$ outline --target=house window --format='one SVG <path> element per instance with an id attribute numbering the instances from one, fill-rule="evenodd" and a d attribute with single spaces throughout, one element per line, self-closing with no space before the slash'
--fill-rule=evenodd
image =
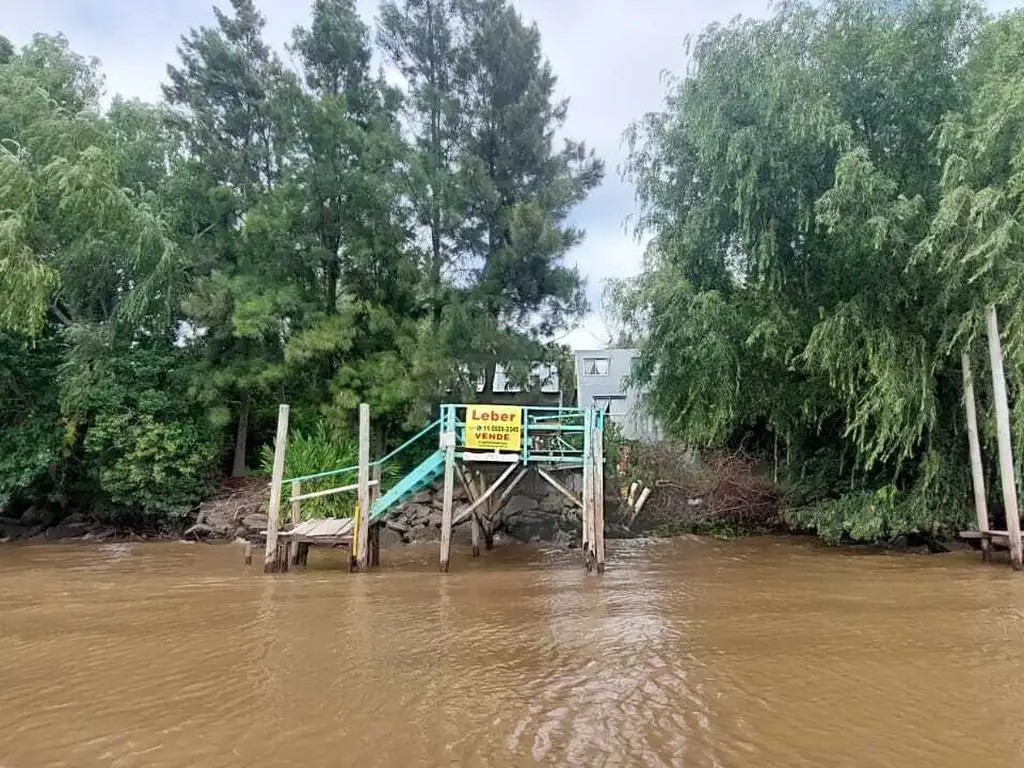
<path id="1" fill-rule="evenodd" d="M 608 357 L 591 357 L 583 359 L 583 374 L 586 376 L 604 376 L 608 375 L 610 362 Z"/>
<path id="2" fill-rule="evenodd" d="M 593 396 L 593 404 L 595 407 L 605 411 L 608 415 L 615 416 L 627 416 L 626 397 L 617 395 L 615 396 Z"/>

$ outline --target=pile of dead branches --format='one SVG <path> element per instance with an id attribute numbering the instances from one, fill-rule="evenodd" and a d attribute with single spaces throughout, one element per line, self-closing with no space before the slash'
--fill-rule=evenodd
<path id="1" fill-rule="evenodd" d="M 230 537 L 248 535 L 252 532 L 265 528 L 269 503 L 269 486 L 267 477 L 248 477 L 244 478 L 227 478 L 220 483 L 214 494 L 200 505 L 195 525 L 190 528 L 186 535 L 206 535 Z"/>
<path id="2" fill-rule="evenodd" d="M 637 519 L 631 522 L 634 529 L 671 532 L 704 529 L 717 526 L 737 531 L 774 528 L 778 523 L 779 491 L 756 458 L 741 451 L 734 453 L 714 453 L 698 457 L 679 446 L 661 443 L 641 447 L 633 460 L 638 473 L 652 490 L 651 495 Z"/>

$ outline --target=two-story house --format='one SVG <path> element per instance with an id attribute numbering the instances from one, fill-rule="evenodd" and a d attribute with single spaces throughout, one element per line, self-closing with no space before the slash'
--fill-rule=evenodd
<path id="1" fill-rule="evenodd" d="M 644 407 L 642 393 L 627 384 L 633 361 L 639 352 L 634 349 L 604 349 L 600 350 L 577 350 L 575 354 L 578 403 L 580 407 L 595 406 L 603 408 L 611 421 L 618 425 L 626 439 L 634 440 L 653 441 L 661 439 L 660 428 Z"/>

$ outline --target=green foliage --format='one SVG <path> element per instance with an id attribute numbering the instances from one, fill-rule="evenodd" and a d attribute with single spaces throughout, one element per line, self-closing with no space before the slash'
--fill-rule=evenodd
<path id="1" fill-rule="evenodd" d="M 558 139 L 567 116 L 536 28 L 525 23 L 508 0 L 385 2 L 376 39 L 406 77 L 402 91 L 373 70 L 373 36 L 351 0 L 313 0 L 309 25 L 295 29 L 285 58 L 264 39 L 265 20 L 252 0 L 231 0 L 215 9 L 213 24 L 188 29 L 168 70 L 160 105 L 103 96 L 99 63 L 75 54 L 66 38 L 39 35 L 19 50 L 0 37 L 0 328 L 0 390 L 6 398 L 0 435 L 0 505 L 6 510 L 41 504 L 125 521 L 177 518 L 190 508 L 220 472 L 243 476 L 273 434 L 276 404 L 287 401 L 307 422 L 294 442 L 311 472 L 331 465 L 347 447 L 328 438 L 352 433 L 358 403 L 370 403 L 378 452 L 398 444 L 431 417 L 439 401 L 503 363 L 513 373 L 565 356 L 549 339 L 584 311 L 581 279 L 563 261 L 584 234 L 569 223 L 572 210 L 601 181 L 603 166 L 580 142 Z"/>
<path id="2" fill-rule="evenodd" d="M 357 481 L 358 443 L 351 435 L 332 429 L 323 421 L 318 421 L 309 432 L 296 429 L 291 430 L 286 457 L 285 478 L 303 477 L 342 468 L 351 468 L 350 472 L 331 475 L 324 478 L 302 481 L 301 486 L 302 494 L 352 484 Z M 345 492 L 302 502 L 301 508 L 303 519 L 318 517 L 346 517 L 352 515 L 357 499 L 356 492 Z M 261 471 L 267 475 L 272 475 L 274 451 L 273 444 L 264 444 L 260 450 Z M 385 487 L 399 476 L 398 464 L 392 463 L 383 467 L 381 480 Z M 286 494 L 290 487 L 286 483 Z"/>
<path id="3" fill-rule="evenodd" d="M 643 273 L 614 287 L 611 299 L 628 334 L 643 340 L 637 382 L 649 388 L 651 404 L 672 434 L 693 446 L 723 446 L 742 440 L 781 444 L 795 522 L 814 528 L 827 540 L 885 538 L 909 532 L 948 533 L 964 522 L 971 501 L 959 383 L 959 351 L 973 344 L 982 307 L 993 301 L 1006 306 L 1008 363 L 1016 392 L 1020 301 L 1014 267 L 1019 208 L 1012 197 L 1014 142 L 1019 134 L 1020 14 L 988 20 L 971 0 L 893 3 L 870 0 L 830 0 L 822 4 L 784 3 L 764 21 L 742 20 L 707 28 L 691 45 L 692 69 L 671 87 L 664 110 L 632 126 L 630 169 L 642 206 L 640 229 L 651 236 Z"/>
<path id="4" fill-rule="evenodd" d="M 38 340 L 33 343 L 24 338 L 0 333 L 0 422 L 4 427 L 0 432 L 0 509 L 16 509 L 31 501 L 47 501 L 55 489 L 55 476 L 63 457 L 63 432 L 60 424 L 58 391 L 54 383 L 60 358 L 61 346 L 55 339 Z"/>
<path id="5" fill-rule="evenodd" d="M 135 346 L 116 355 L 110 354 L 101 337 L 84 338 L 63 364 L 59 379 L 66 440 L 76 462 L 81 462 L 82 475 L 74 481 L 79 493 L 88 493 L 94 515 L 125 521 L 157 517 L 175 519 L 187 514 L 202 498 L 212 480 L 218 447 L 200 413 L 189 401 L 176 396 L 182 388 L 182 375 L 176 370 L 180 353 L 165 343 Z"/>

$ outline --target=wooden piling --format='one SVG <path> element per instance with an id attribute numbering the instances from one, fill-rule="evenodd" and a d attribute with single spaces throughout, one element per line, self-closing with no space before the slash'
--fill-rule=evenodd
<path id="1" fill-rule="evenodd" d="M 978 530 L 984 534 L 990 530 L 985 486 L 978 427 L 972 369 L 968 352 L 964 351 L 961 356 L 965 406 L 975 511 L 976 511 Z M 990 537 L 983 535 L 981 542 L 983 562 L 989 562 L 992 558 L 992 543 Z"/>
<path id="2" fill-rule="evenodd" d="M 280 569 L 280 560 L 278 551 L 279 535 L 279 518 L 287 447 L 289 408 L 288 404 L 280 404 L 279 411 L 277 429 L 274 447 L 274 454 L 267 528 L 266 544 L 264 558 L 264 572 L 273 572 Z"/>
<path id="3" fill-rule="evenodd" d="M 252 563 L 253 555 L 253 546 L 251 542 L 246 542 L 245 546 L 244 555 L 244 564 L 249 567 Z"/>
<path id="4" fill-rule="evenodd" d="M 472 554 L 474 558 L 480 557 L 480 543 L 482 535 L 480 515 L 475 511 L 471 517 L 471 532 Z"/>
<path id="5" fill-rule="evenodd" d="M 301 494 L 301 483 L 298 481 L 293 481 L 291 485 L 291 523 L 293 527 L 301 522 L 301 502 L 298 498 Z M 292 541 L 289 544 L 289 559 L 292 564 L 299 564 L 299 543 Z"/>
<path id="6" fill-rule="evenodd" d="M 441 437 L 441 444 L 445 452 L 445 463 L 442 520 L 440 548 L 440 571 L 445 572 L 449 571 L 451 542 L 453 525 L 454 482 L 455 470 L 455 446 L 456 436 L 453 425 L 445 424 Z"/>
<path id="7" fill-rule="evenodd" d="M 373 508 L 381 494 L 381 490 L 382 466 L 379 464 L 373 464 L 370 473 L 371 481 L 369 495 L 369 507 L 372 513 Z M 371 528 L 370 553 L 370 567 L 379 567 L 380 563 L 380 546 L 381 524 L 373 524 Z"/>
<path id="8" fill-rule="evenodd" d="M 603 431 L 599 429 L 594 429 L 592 438 L 593 450 L 594 493 L 594 534 L 596 567 L 599 574 L 603 573 L 605 569 L 604 505 L 604 464 Z"/>
<path id="9" fill-rule="evenodd" d="M 366 569 L 368 562 L 369 513 L 370 509 L 369 473 L 370 423 L 369 405 L 363 402 L 359 407 L 358 479 L 359 524 L 358 529 L 358 538 L 356 558 L 358 568 L 362 570 Z"/>
<path id="10" fill-rule="evenodd" d="M 986 310 L 987 329 L 997 426 L 997 436 L 1002 492 L 1006 516 L 1012 567 L 1016 570 L 1022 570 L 1022 545 L 1020 533 L 1020 522 L 1013 461 L 1009 411 L 1001 343 L 995 306 L 989 306 Z"/>
<path id="11" fill-rule="evenodd" d="M 474 510 L 471 516 L 471 524 L 472 556 L 475 558 L 480 556 L 481 522 L 479 510 Z M 456 471 L 461 484 L 467 495 L 471 504 L 475 504 L 480 494 L 471 478 L 467 477 L 465 472 L 461 466 L 456 465 Z"/>
<path id="12" fill-rule="evenodd" d="M 583 504 L 582 521 L 582 549 L 585 569 L 589 572 L 593 569 L 593 551 L 595 535 L 594 530 L 594 496 L 593 491 L 594 483 L 592 434 L 592 412 L 589 408 L 585 413 L 585 426 L 586 446 L 583 459 L 583 485 L 582 500 Z"/>

